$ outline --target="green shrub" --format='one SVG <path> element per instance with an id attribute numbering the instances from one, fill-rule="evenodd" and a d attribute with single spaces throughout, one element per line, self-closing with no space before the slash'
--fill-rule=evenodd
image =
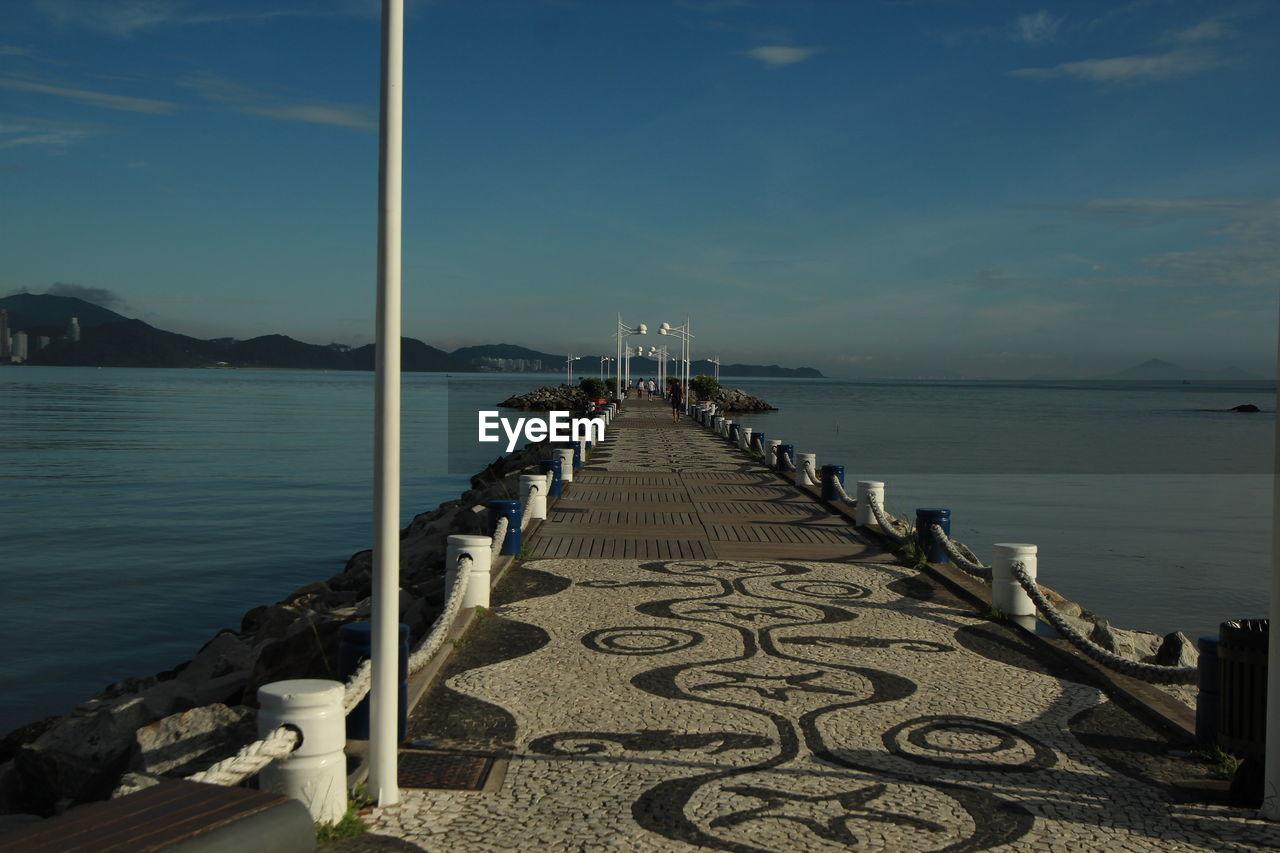
<path id="1" fill-rule="evenodd" d="M 617 379 L 614 377 L 610 377 L 605 380 L 605 385 L 610 396 L 616 394 L 617 388 Z"/>
<path id="2" fill-rule="evenodd" d="M 589 399 L 600 399 L 606 396 L 607 390 L 605 382 L 595 377 L 583 377 L 580 382 L 579 386 L 581 390 L 585 392 Z"/>
<path id="3" fill-rule="evenodd" d="M 698 375 L 692 379 L 690 383 L 692 392 L 698 400 L 713 400 L 720 389 L 720 383 L 714 377 L 705 375 Z"/>

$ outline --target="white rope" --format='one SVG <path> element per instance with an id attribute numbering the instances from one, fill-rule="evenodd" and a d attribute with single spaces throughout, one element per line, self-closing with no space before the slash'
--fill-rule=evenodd
<path id="1" fill-rule="evenodd" d="M 496 561 L 500 555 L 509 527 L 509 521 L 506 516 L 501 516 L 497 521 L 492 539 L 491 552 L 491 560 Z"/>
<path id="2" fill-rule="evenodd" d="M 813 463 L 811 459 L 807 458 L 804 461 L 804 470 L 803 475 L 808 485 L 819 486 L 820 484 L 819 480 L 815 477 L 813 469 Z"/>
<path id="3" fill-rule="evenodd" d="M 1024 562 L 1016 561 L 1011 564 L 1011 573 L 1045 618 L 1063 638 L 1067 640 L 1096 662 L 1129 676 L 1152 682 L 1190 684 L 1198 680 L 1198 667 L 1163 666 L 1133 661 L 1115 654 L 1090 641 L 1071 626 L 1047 599 L 1033 579 L 1027 574 Z"/>
<path id="4" fill-rule="evenodd" d="M 890 521 L 885 515 L 883 510 L 873 492 L 868 492 L 868 505 L 881 529 L 890 539 L 896 543 L 903 543 L 908 539 L 908 535 L 900 534 Z"/>
<path id="5" fill-rule="evenodd" d="M 344 687 L 344 713 L 349 714 L 371 689 L 371 660 L 366 658 L 359 665 L 357 669 L 348 679 Z"/>
<path id="6" fill-rule="evenodd" d="M 941 525 L 935 522 L 931 527 L 931 532 L 934 538 L 943 546 L 953 563 L 965 571 L 985 579 L 990 577 L 991 567 L 972 560 L 961 552 L 957 544 L 948 535 Z"/>
<path id="7" fill-rule="evenodd" d="M 259 772 L 274 760 L 288 757 L 297 747 L 300 741 L 298 732 L 291 727 L 280 726 L 262 739 L 246 746 L 234 756 L 219 762 L 204 771 L 187 777 L 188 781 L 201 782 L 226 786 L 234 786 Z"/>
<path id="8" fill-rule="evenodd" d="M 408 662 L 408 673 L 414 674 L 421 670 L 429 661 L 443 643 L 449 632 L 458 612 L 470 581 L 469 576 L 473 560 L 470 555 L 463 553 L 458 557 L 456 579 L 452 593 L 442 612 L 436 619 L 431 631 L 410 656 Z"/>
<path id="9" fill-rule="evenodd" d="M 836 490 L 841 498 L 845 501 L 851 503 L 856 503 L 856 500 L 847 493 L 843 484 L 838 477 L 833 477 L 832 481 Z"/>
<path id="10" fill-rule="evenodd" d="M 782 471 L 795 471 L 795 466 L 791 455 L 785 453 L 780 455 L 781 461 L 780 466 Z"/>

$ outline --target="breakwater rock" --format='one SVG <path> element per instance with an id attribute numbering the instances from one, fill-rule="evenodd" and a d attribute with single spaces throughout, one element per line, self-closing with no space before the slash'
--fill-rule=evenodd
<path id="1" fill-rule="evenodd" d="M 542 411 L 565 410 L 577 413 L 586 412 L 588 404 L 588 396 L 582 389 L 574 386 L 564 385 L 560 386 L 545 386 L 528 393 L 519 395 L 513 395 L 497 405 L 507 408 Z"/>
<path id="2" fill-rule="evenodd" d="M 48 816 L 76 804 L 110 797 L 122 781 L 139 785 L 159 776 L 184 778 L 230 756 L 256 738 L 257 688 L 266 683 L 291 678 L 340 679 L 338 660 L 339 627 L 349 622 L 371 618 L 372 551 L 367 550 L 351 555 L 342 571 L 324 581 L 305 584 L 278 602 L 249 609 L 237 629 L 225 628 L 208 641 L 192 659 L 171 670 L 141 679 L 130 678 L 109 686 L 62 717 L 48 718 L 17 729 L 0 742 L 0 814 L 24 813 Z M 444 605 L 446 539 L 449 534 L 487 534 L 487 501 L 519 498 L 519 474 L 537 472 L 537 462 L 552 455 L 550 444 L 539 442 L 497 459 L 471 479 L 469 491 L 414 519 L 400 534 L 400 621 L 409 625 L 413 645 L 429 631 Z"/>
<path id="3" fill-rule="evenodd" d="M 712 400 L 726 411 L 733 412 L 753 412 L 776 411 L 777 409 L 761 399 L 748 394 L 740 389 L 732 389 L 720 388 Z"/>

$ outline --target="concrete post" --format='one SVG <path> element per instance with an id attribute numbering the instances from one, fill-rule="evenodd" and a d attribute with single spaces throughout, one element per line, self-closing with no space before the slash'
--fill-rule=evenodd
<path id="1" fill-rule="evenodd" d="M 586 463 L 590 446 L 589 442 L 585 439 L 580 438 L 577 441 L 580 463 L 578 467 L 580 467 Z"/>
<path id="2" fill-rule="evenodd" d="M 520 475 L 520 500 L 524 507 L 524 511 L 530 521 L 546 519 L 547 512 L 546 478 L 544 474 L 529 475 L 531 474 Z"/>
<path id="3" fill-rule="evenodd" d="M 880 481 L 857 481 L 855 520 L 857 525 L 870 528 L 880 529 L 870 506 L 870 497 L 874 496 L 878 505 L 884 510 L 884 492 L 885 484 Z"/>
<path id="4" fill-rule="evenodd" d="M 1012 576 L 1012 563 L 1022 561 L 1031 580 L 1035 581 L 1037 574 L 1037 546 L 1032 544 L 1010 543 L 998 543 L 993 546 L 991 605 L 1011 621 L 1030 631 L 1034 631 L 1036 619 L 1035 605 L 1022 587 Z"/>
<path id="5" fill-rule="evenodd" d="M 795 463 L 796 467 L 794 483 L 799 486 L 812 485 L 808 476 L 806 476 L 806 463 L 813 478 L 816 482 L 818 476 L 817 459 L 816 454 L 808 453 L 797 453 Z"/>
<path id="6" fill-rule="evenodd" d="M 344 684 L 336 681 L 316 679 L 296 679 L 269 683 L 258 688 L 258 737 L 264 736 L 282 725 L 292 726 L 301 733 L 301 743 L 288 759 L 274 761 L 259 774 L 259 788 L 299 800 L 306 805 L 316 822 L 335 823 L 342 819 L 347 809 L 345 742 Z"/>
<path id="7" fill-rule="evenodd" d="M 563 448 L 559 448 L 554 451 L 559 457 L 561 461 L 561 477 L 562 483 L 573 483 L 575 452 L 573 449 Z"/>
<path id="8" fill-rule="evenodd" d="M 745 452 L 750 448 L 753 429 L 749 427 L 740 427 L 738 434 L 738 443 L 739 449 Z"/>
<path id="9" fill-rule="evenodd" d="M 492 537 L 454 534 L 447 537 L 446 566 L 446 599 L 453 594 L 453 584 L 466 583 L 460 607 L 467 608 L 479 606 L 488 607 L 490 599 Z M 458 569 L 458 557 L 463 554 L 470 555 L 472 565 L 464 578 Z"/>

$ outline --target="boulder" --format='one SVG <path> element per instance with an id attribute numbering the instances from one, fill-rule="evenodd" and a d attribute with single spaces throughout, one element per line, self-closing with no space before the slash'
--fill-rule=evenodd
<path id="1" fill-rule="evenodd" d="M 138 773 L 186 776 L 204 769 L 222 758 L 235 753 L 240 747 L 256 739 L 256 716 L 249 708 L 241 707 L 232 708 L 216 702 L 172 715 L 136 729 L 130 765 L 131 770 Z"/>
<path id="2" fill-rule="evenodd" d="M 1181 632 L 1173 632 L 1165 636 L 1155 654 L 1154 663 L 1164 666 L 1185 667 L 1198 667 L 1199 655 L 1197 645 Z"/>
<path id="3" fill-rule="evenodd" d="M 1041 591 L 1058 612 L 1078 619 L 1081 615 L 1082 609 L 1078 603 L 1069 600 L 1050 588 L 1044 586 L 1040 586 Z M 1090 632 L 1085 630 L 1086 635 Z"/>
<path id="4" fill-rule="evenodd" d="M 314 678 L 338 680 L 338 634 L 340 623 L 332 619 L 325 619 L 313 614 L 308 614 L 291 626 L 286 636 L 270 640 L 261 646 L 245 684 L 239 704 L 257 708 L 257 690 L 261 685 L 288 679 Z"/>
<path id="5" fill-rule="evenodd" d="M 749 412 L 776 411 L 776 408 L 761 399 L 748 394 L 740 389 L 732 389 L 720 388 L 712 400 L 725 411 L 734 412 Z"/>
<path id="6" fill-rule="evenodd" d="M 233 632 L 223 631 L 217 635 L 199 651 L 194 659 L 179 671 L 177 679 L 196 684 L 225 676 L 237 672 L 247 672 L 252 665 L 254 656 L 253 648 Z"/>
<path id="7" fill-rule="evenodd" d="M 1116 628 L 1104 619 L 1098 619 L 1095 624 L 1093 630 L 1088 636 L 1095 643 L 1113 653 L 1130 660 L 1139 661 L 1153 657 L 1160 645 L 1162 638 L 1158 635 L 1137 631 L 1132 631 Z"/>

